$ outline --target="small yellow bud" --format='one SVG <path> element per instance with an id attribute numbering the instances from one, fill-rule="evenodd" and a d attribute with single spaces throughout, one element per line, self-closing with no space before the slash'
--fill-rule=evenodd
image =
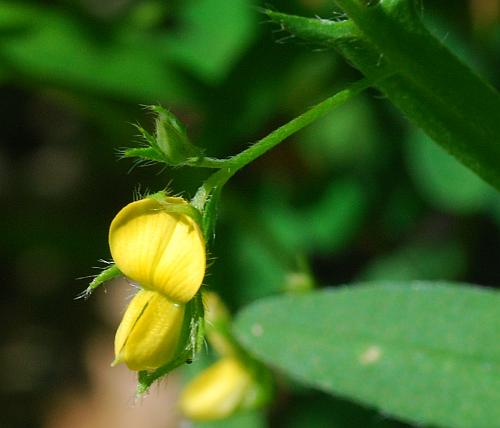
<path id="1" fill-rule="evenodd" d="M 109 245 L 114 262 L 125 276 L 138 283 L 145 289 L 159 292 L 174 302 L 186 303 L 196 294 L 204 278 L 206 264 L 205 245 L 203 235 L 197 223 L 188 215 L 181 212 L 172 212 L 156 199 L 146 198 L 129 204 L 118 213 L 111 224 L 109 234 Z M 177 197 L 164 197 L 164 205 L 187 205 L 187 201 Z"/>
<path id="2" fill-rule="evenodd" d="M 218 294 L 212 291 L 208 291 L 203 294 L 203 300 L 205 304 L 205 319 L 208 324 L 227 324 L 231 321 L 231 317 L 229 312 L 227 308 L 221 299 Z"/>
<path id="3" fill-rule="evenodd" d="M 181 396 L 180 407 L 185 416 L 194 420 L 213 420 L 226 418 L 238 410 L 249 407 L 256 401 L 258 394 L 258 387 L 251 373 L 237 358 L 227 357 L 222 359 L 204 371 L 188 385 Z"/>
<path id="4" fill-rule="evenodd" d="M 175 355 L 181 334 L 185 310 L 184 305 L 174 304 L 162 295 L 153 291 L 141 290 L 135 296 L 130 303 L 115 336 L 115 360 L 112 364 L 113 366 L 123 362 L 132 370 L 150 370 L 155 369 L 171 361 Z"/>
<path id="5" fill-rule="evenodd" d="M 215 292 L 210 291 L 203 294 L 203 298 L 205 305 L 205 330 L 207 338 L 210 344 L 217 352 L 220 356 L 229 356 L 235 353 L 234 347 L 231 338 L 230 330 L 231 316 L 227 308 L 221 299 Z"/>

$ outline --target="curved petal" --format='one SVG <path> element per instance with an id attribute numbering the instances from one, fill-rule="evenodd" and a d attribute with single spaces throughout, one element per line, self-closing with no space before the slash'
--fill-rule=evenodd
<path id="1" fill-rule="evenodd" d="M 147 198 L 129 204 L 118 213 L 111 224 L 109 234 L 109 243 L 112 256 L 116 264 L 123 274 L 140 284 L 143 288 L 160 292 L 173 301 L 186 304 L 196 293 L 201 285 L 205 273 L 206 263 L 205 245 L 202 233 L 195 221 L 186 214 L 169 212 L 158 201 Z M 165 202 L 171 204 L 188 204 L 182 198 L 166 197 Z"/>
<path id="2" fill-rule="evenodd" d="M 184 316 L 184 306 L 173 303 L 160 294 L 152 291 L 140 290 L 129 304 L 115 337 L 115 360 L 112 365 L 123 362 L 132 370 L 150 370 L 155 369 L 170 362 L 175 355 L 181 334 Z"/>
<path id="3" fill-rule="evenodd" d="M 187 386 L 182 395 L 180 405 L 183 412 L 186 416 L 194 420 L 210 420 L 221 419 L 227 417 L 236 411 L 242 404 L 245 400 L 247 393 L 252 387 L 254 380 L 244 365 L 235 358 L 227 357 L 222 359 L 204 371 Z"/>

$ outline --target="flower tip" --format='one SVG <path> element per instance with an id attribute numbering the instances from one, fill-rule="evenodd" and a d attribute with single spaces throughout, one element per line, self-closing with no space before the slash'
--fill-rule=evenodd
<path id="1" fill-rule="evenodd" d="M 188 384 L 180 398 L 180 408 L 183 414 L 191 420 L 200 421 L 205 421 L 223 419 L 230 416 L 243 407 L 246 398 L 253 388 L 254 381 L 251 375 L 243 364 L 233 357 L 227 357 L 220 360 L 204 371 L 189 384 Z"/>
<path id="2" fill-rule="evenodd" d="M 173 303 L 159 293 L 141 289 L 134 297 L 130 303 L 119 326 L 115 336 L 115 359 L 112 363 L 112 367 L 124 362 L 130 370 L 138 371 L 145 370 L 152 370 L 168 363 L 175 357 L 181 336 L 185 310 L 184 306 Z"/>
<path id="3" fill-rule="evenodd" d="M 121 358 L 121 355 L 117 355 L 113 361 L 112 361 L 110 365 L 111 367 L 115 367 L 125 361 Z"/>

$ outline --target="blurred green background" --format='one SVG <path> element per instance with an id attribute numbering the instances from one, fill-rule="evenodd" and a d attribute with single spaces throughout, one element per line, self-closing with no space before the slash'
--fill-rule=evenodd
<path id="1" fill-rule="evenodd" d="M 152 118 L 140 105 L 159 103 L 173 111 L 186 124 L 191 139 L 211 156 L 226 156 L 235 153 L 360 76 L 334 52 L 291 38 L 259 13 L 258 7 L 269 6 L 285 12 L 334 19 L 339 13 L 329 0 L 303 0 L 263 2 L 255 0 L 191 0 L 187 1 L 121 0 L 0 1 L 0 114 L 3 119 L 0 150 L 1 248 L 3 289 L 1 302 L 0 379 L 1 427 L 177 427 L 175 378 L 142 404 L 133 405 L 133 374 L 110 368 L 113 334 L 131 291 L 125 282 L 107 285 L 88 301 L 73 300 L 89 281 L 77 278 L 95 274 L 100 259 L 109 259 L 106 230 L 115 213 L 133 197 L 133 191 L 158 190 L 166 186 L 189 197 L 205 177 L 206 171 L 136 167 L 128 160 L 118 161 L 117 150 L 139 140 L 132 123 L 139 122 L 151 130 Z M 255 299 L 294 287 L 298 274 L 309 268 L 319 284 L 333 286 L 356 280 L 389 279 L 449 279 L 496 287 L 500 281 L 499 255 L 500 195 L 453 159 L 409 123 L 377 91 L 368 91 L 297 135 L 238 174 L 224 190 L 207 286 L 219 292 L 234 310 Z M 495 86 L 500 86 L 500 46 L 499 3 L 495 0 L 423 1 L 422 15 L 435 35 Z M 381 414 L 284 382 L 278 399 L 265 418 L 241 418 L 232 426 L 276 426 L 380 427 L 407 426 L 390 422 Z M 142 411 L 145 416 L 123 417 L 126 411 Z M 108 379 L 112 372 L 124 377 Z"/>

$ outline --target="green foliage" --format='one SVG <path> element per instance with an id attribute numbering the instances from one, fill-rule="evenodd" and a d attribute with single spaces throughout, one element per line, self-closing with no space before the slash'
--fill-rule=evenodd
<path id="1" fill-rule="evenodd" d="M 415 7 L 415 2 L 396 0 L 385 0 L 369 6 L 354 0 L 338 0 L 339 4 L 351 19 L 339 22 L 298 17 L 267 11 L 268 16 L 299 37 L 334 47 L 365 75 L 371 78 L 390 75 L 376 84 L 405 115 L 462 162 L 496 187 L 500 189 L 500 175 L 498 168 L 500 161 L 500 146 L 496 143 L 500 134 L 500 123 L 497 118 L 500 107 L 500 95 L 488 84 L 477 76 L 454 56 L 436 39 L 426 29 L 421 22 Z"/>
<path id="2" fill-rule="evenodd" d="M 135 125 L 140 133 L 145 147 L 135 147 L 122 150 L 121 156 L 125 158 L 137 158 L 139 162 L 143 161 L 148 162 L 159 162 L 171 166 L 176 166 L 188 164 L 194 159 L 194 162 L 202 156 L 201 150 L 191 143 L 182 124 L 171 112 L 158 105 L 155 105 L 146 107 L 155 114 L 155 135 L 153 136 L 140 125 Z"/>
<path id="3" fill-rule="evenodd" d="M 158 54 L 161 40 L 157 39 L 150 40 L 138 31 L 134 34 L 118 26 L 108 27 L 104 25 L 97 25 L 93 32 L 74 17 L 61 11 L 15 2 L 1 2 L 0 7 L 0 14 L 3 26 L 9 30 L 0 47 L 4 70 L 8 70 L 10 79 L 28 78 L 40 84 L 66 88 L 73 88 L 78 91 L 116 97 L 140 103 L 157 100 L 159 94 L 169 97 L 172 101 L 182 99 L 188 92 L 188 86 L 163 56 Z"/>
<path id="4" fill-rule="evenodd" d="M 267 426 L 264 415 L 259 411 L 248 411 L 239 413 L 226 419 L 215 421 L 210 421 L 192 423 L 194 428 L 263 428 Z"/>
<path id="5" fill-rule="evenodd" d="M 251 0 L 233 0 L 222 7 L 218 0 L 190 0 L 182 10 L 180 18 L 181 22 L 181 30 L 172 37 L 166 40 L 165 52 L 177 62 L 183 65 L 201 78 L 209 82 L 216 82 L 222 79 L 241 53 L 254 37 L 256 29 L 256 20 L 257 16 L 253 10 Z"/>
<path id="6" fill-rule="evenodd" d="M 445 278 L 450 279 L 461 277 L 466 269 L 466 258 L 463 247 L 456 242 L 440 242 L 436 239 L 430 242 L 425 242 L 411 243 L 386 255 L 381 255 L 370 263 L 360 275 L 360 279 L 367 280 L 393 280 L 397 281 L 422 280 L 437 280 Z"/>
<path id="7" fill-rule="evenodd" d="M 323 253 L 331 253 L 336 251 L 348 242 L 359 228 L 363 218 L 364 209 L 366 205 L 365 195 L 356 181 L 341 180 L 330 183 L 321 196 L 305 210 L 298 210 L 285 201 L 280 193 L 273 191 L 270 185 L 270 193 L 263 205 L 262 215 L 264 223 L 269 229 L 281 247 L 288 248 L 290 252 L 300 253 L 307 253 L 313 250 Z"/>
<path id="8" fill-rule="evenodd" d="M 236 331 L 243 344 L 253 353 L 266 362 L 306 384 L 377 408 L 384 412 L 414 423 L 463 428 L 492 428 L 500 426 L 500 365 L 499 294 L 493 291 L 458 284 L 414 282 L 410 283 L 382 283 L 313 292 L 305 295 L 282 296 L 262 300 L 244 309 L 237 318 Z"/>
<path id="9" fill-rule="evenodd" d="M 379 149 L 380 137 L 371 107 L 365 97 L 359 97 L 340 107 L 324 118 L 312 124 L 310 128 L 306 129 L 297 143 L 297 148 L 301 156 L 316 170 L 328 170 L 333 166 L 343 167 L 354 165 L 360 165 L 364 167 L 372 163 L 376 157 Z"/>
<path id="10" fill-rule="evenodd" d="M 497 192 L 468 169 L 458 162 L 441 148 L 433 143 L 431 139 L 421 132 L 416 132 L 408 137 L 407 144 L 408 157 L 407 155 L 409 172 L 413 175 L 415 183 L 430 203 L 443 210 L 467 214 L 476 212 L 485 208 L 491 201 L 500 198 Z"/>

